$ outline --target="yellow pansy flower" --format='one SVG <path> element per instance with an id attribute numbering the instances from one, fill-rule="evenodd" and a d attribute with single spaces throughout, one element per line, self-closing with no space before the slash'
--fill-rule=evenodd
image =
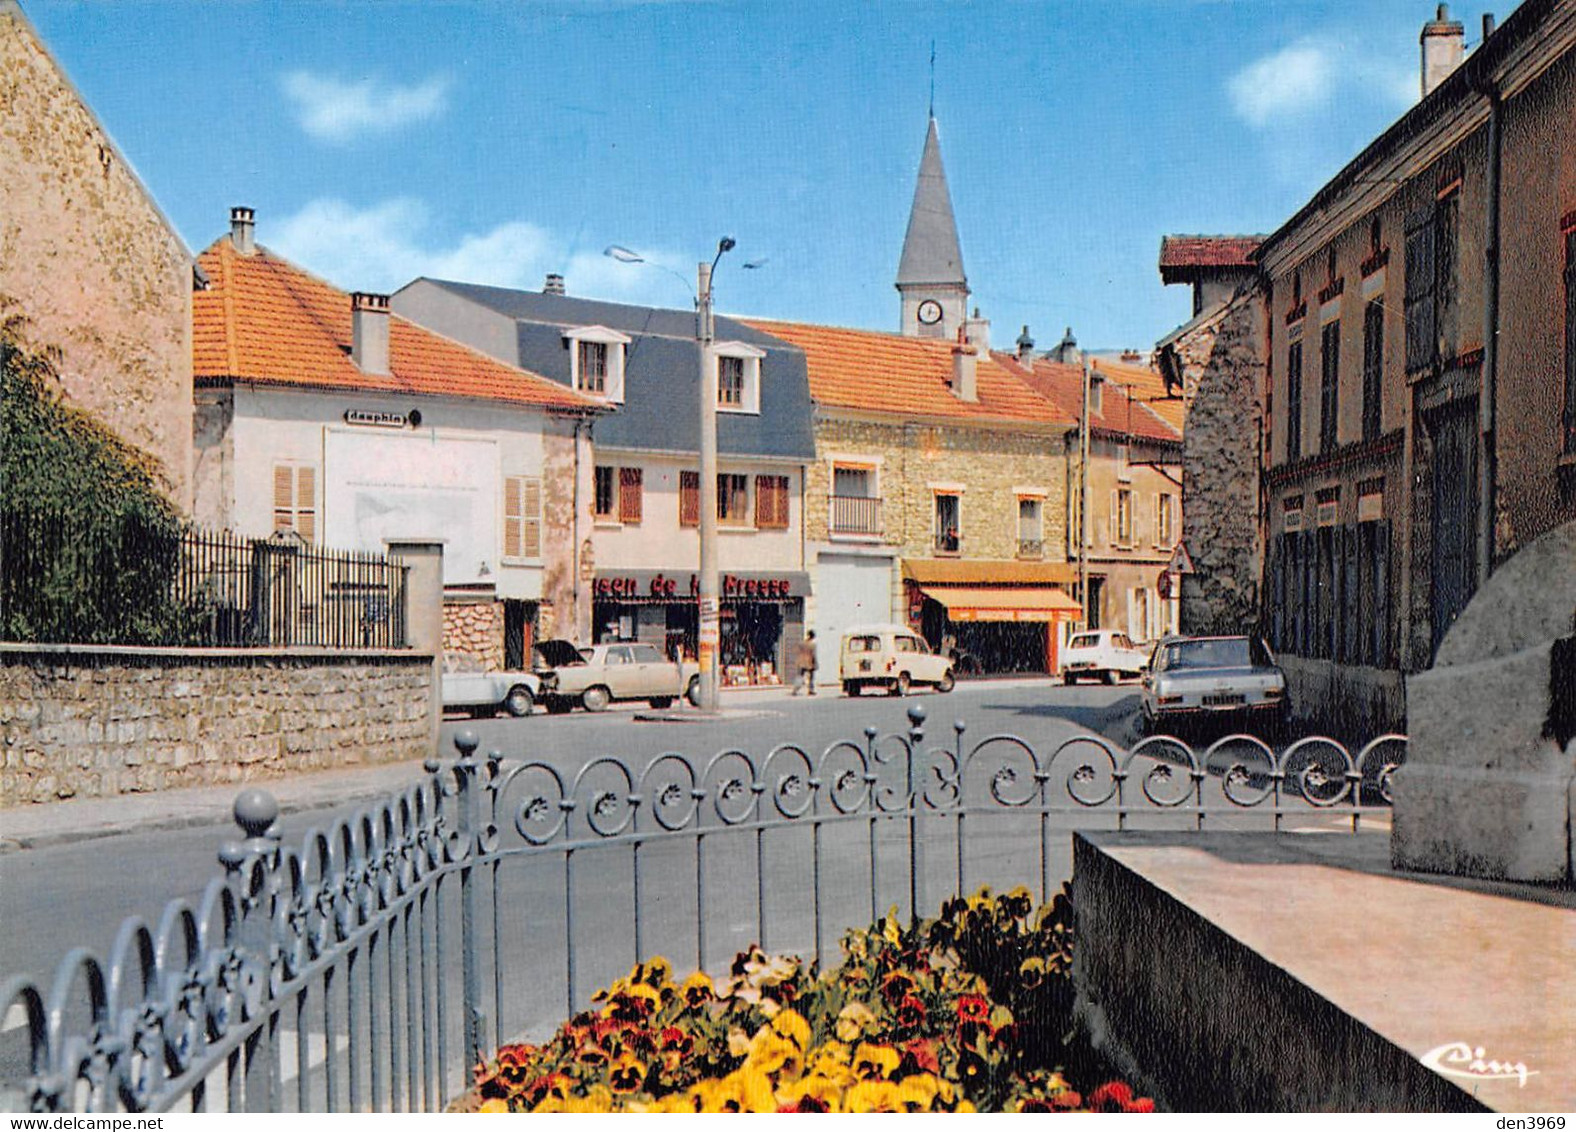
<path id="1" fill-rule="evenodd" d="M 771 1030 L 792 1042 L 798 1050 L 802 1051 L 807 1048 L 811 1039 L 811 1029 L 807 1021 L 795 1010 L 788 1008 L 776 1015 L 771 1022 Z"/>
<path id="2" fill-rule="evenodd" d="M 764 1074 L 771 1074 L 782 1071 L 795 1076 L 801 1067 L 800 1050 L 793 1042 L 777 1033 L 770 1027 L 762 1027 L 751 1040 L 745 1066 Z"/>
<path id="3" fill-rule="evenodd" d="M 885 1079 L 896 1070 L 901 1061 L 901 1055 L 892 1046 L 862 1043 L 856 1048 L 852 1061 L 852 1069 L 856 1076 L 862 1079 L 878 1078 Z"/>
<path id="4" fill-rule="evenodd" d="M 860 1081 L 847 1090 L 843 1098 L 844 1111 L 850 1113 L 893 1112 L 905 1111 L 897 1086 L 885 1081 Z"/>
<path id="5" fill-rule="evenodd" d="M 835 1032 L 838 1039 L 845 1042 L 854 1042 L 870 1027 L 877 1021 L 874 1013 L 863 1002 L 855 1001 L 847 1004 L 839 1014 L 835 1026 Z"/>
<path id="6" fill-rule="evenodd" d="M 494 1097 L 482 1102 L 478 1110 L 479 1113 L 489 1114 L 500 1113 L 508 1113 L 510 1109 L 506 1099 Z"/>

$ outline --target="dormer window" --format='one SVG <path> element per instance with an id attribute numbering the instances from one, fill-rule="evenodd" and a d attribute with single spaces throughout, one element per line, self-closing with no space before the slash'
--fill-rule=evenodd
<path id="1" fill-rule="evenodd" d="M 601 325 L 569 329 L 564 336 L 571 356 L 571 385 L 579 392 L 617 402 L 624 401 L 624 367 L 626 350 L 631 338 Z"/>
<path id="2" fill-rule="evenodd" d="M 717 408 L 721 411 L 756 414 L 760 413 L 760 370 L 765 351 L 743 342 L 726 342 L 715 345 Z"/>

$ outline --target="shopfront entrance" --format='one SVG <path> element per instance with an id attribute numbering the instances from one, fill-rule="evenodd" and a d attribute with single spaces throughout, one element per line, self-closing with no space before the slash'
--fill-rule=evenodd
<path id="1" fill-rule="evenodd" d="M 719 670 L 723 686 L 770 685 L 791 682 L 790 660 L 804 633 L 804 600 L 808 593 L 808 577 L 805 573 L 727 572 L 719 578 L 722 592 L 719 652 Z M 593 642 L 625 640 L 658 644 L 667 655 L 695 659 L 698 653 L 698 579 L 693 572 L 631 571 L 599 571 L 593 583 Z"/>
<path id="2" fill-rule="evenodd" d="M 1065 589 L 1064 565 L 968 562 L 929 562 L 921 560 L 903 563 L 910 619 L 934 650 L 953 656 L 960 676 L 1020 673 L 1055 673 L 1058 667 L 1057 650 L 1063 625 L 1080 620 L 1083 610 Z"/>

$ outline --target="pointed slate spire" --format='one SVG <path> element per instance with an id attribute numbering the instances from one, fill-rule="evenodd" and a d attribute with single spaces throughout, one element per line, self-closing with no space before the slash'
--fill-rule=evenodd
<path id="1" fill-rule="evenodd" d="M 937 123 L 933 116 L 929 122 L 916 188 L 896 282 L 900 288 L 907 284 L 966 284 L 959 239 L 940 152 Z"/>

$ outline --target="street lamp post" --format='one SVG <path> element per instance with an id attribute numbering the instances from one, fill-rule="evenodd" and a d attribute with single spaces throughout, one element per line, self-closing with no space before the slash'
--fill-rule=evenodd
<path id="1" fill-rule="evenodd" d="M 714 714 L 719 708 L 720 587 L 717 558 L 718 506 L 716 402 L 717 397 L 715 359 L 711 356 L 714 339 L 712 274 L 722 255 L 736 246 L 731 236 L 720 239 L 715 257 L 710 263 L 698 263 L 696 299 L 699 366 L 699 488 L 698 651 L 701 711 Z M 617 245 L 607 248 L 604 254 L 626 263 L 647 262 L 637 254 Z"/>

